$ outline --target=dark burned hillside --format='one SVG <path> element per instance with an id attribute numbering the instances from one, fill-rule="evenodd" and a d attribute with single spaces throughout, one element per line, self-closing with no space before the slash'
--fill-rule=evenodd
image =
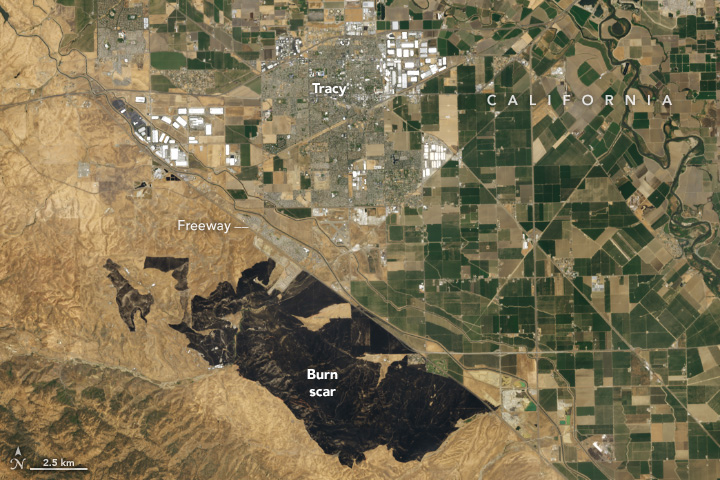
<path id="1" fill-rule="evenodd" d="M 357 309 L 352 309 L 352 319 L 334 319 L 318 331 L 309 331 L 294 315 L 309 317 L 326 307 L 343 301 L 339 296 L 309 275 L 300 275 L 281 298 L 276 294 L 268 294 L 266 285 L 275 264 L 269 260 L 243 272 L 236 286 L 224 281 L 206 298 L 196 296 L 192 301 L 192 324 L 181 323 L 171 326 L 188 337 L 190 347 L 200 352 L 211 365 L 235 365 L 242 376 L 258 382 L 283 401 L 298 419 L 302 419 L 311 436 L 327 454 L 338 454 L 341 462 L 349 466 L 364 459 L 364 452 L 382 444 L 392 448 L 395 458 L 401 461 L 415 460 L 436 449 L 455 428 L 457 421 L 491 409 L 451 379 L 427 373 L 422 365 L 410 365 L 407 357 L 390 365 L 385 377 L 380 381 L 380 365 L 358 358 L 366 353 L 411 353 L 407 348 Z M 308 378 L 308 369 L 337 373 L 337 379 L 320 380 Z M 239 330 L 222 317 L 239 312 L 243 315 Z M 325 397 L 310 396 L 310 389 L 335 389 L 333 395 Z"/>

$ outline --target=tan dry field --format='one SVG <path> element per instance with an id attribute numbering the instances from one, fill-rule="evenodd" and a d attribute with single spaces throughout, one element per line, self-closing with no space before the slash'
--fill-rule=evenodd
<path id="1" fill-rule="evenodd" d="M 347 303 L 328 306 L 316 314 L 310 317 L 297 317 L 305 326 L 308 329 L 312 331 L 316 331 L 320 329 L 332 319 L 337 318 L 351 318 L 351 305 Z"/>
<path id="2" fill-rule="evenodd" d="M 458 151 L 459 145 L 457 100 L 454 95 L 439 95 L 439 130 L 434 134 L 440 139 L 454 152 Z"/>

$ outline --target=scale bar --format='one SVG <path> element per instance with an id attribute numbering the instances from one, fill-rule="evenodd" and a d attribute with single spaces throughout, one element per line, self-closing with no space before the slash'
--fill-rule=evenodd
<path id="1" fill-rule="evenodd" d="M 33 468 L 29 468 L 29 470 L 34 471 L 86 471 L 89 469 L 85 467 L 31 467 Z"/>

